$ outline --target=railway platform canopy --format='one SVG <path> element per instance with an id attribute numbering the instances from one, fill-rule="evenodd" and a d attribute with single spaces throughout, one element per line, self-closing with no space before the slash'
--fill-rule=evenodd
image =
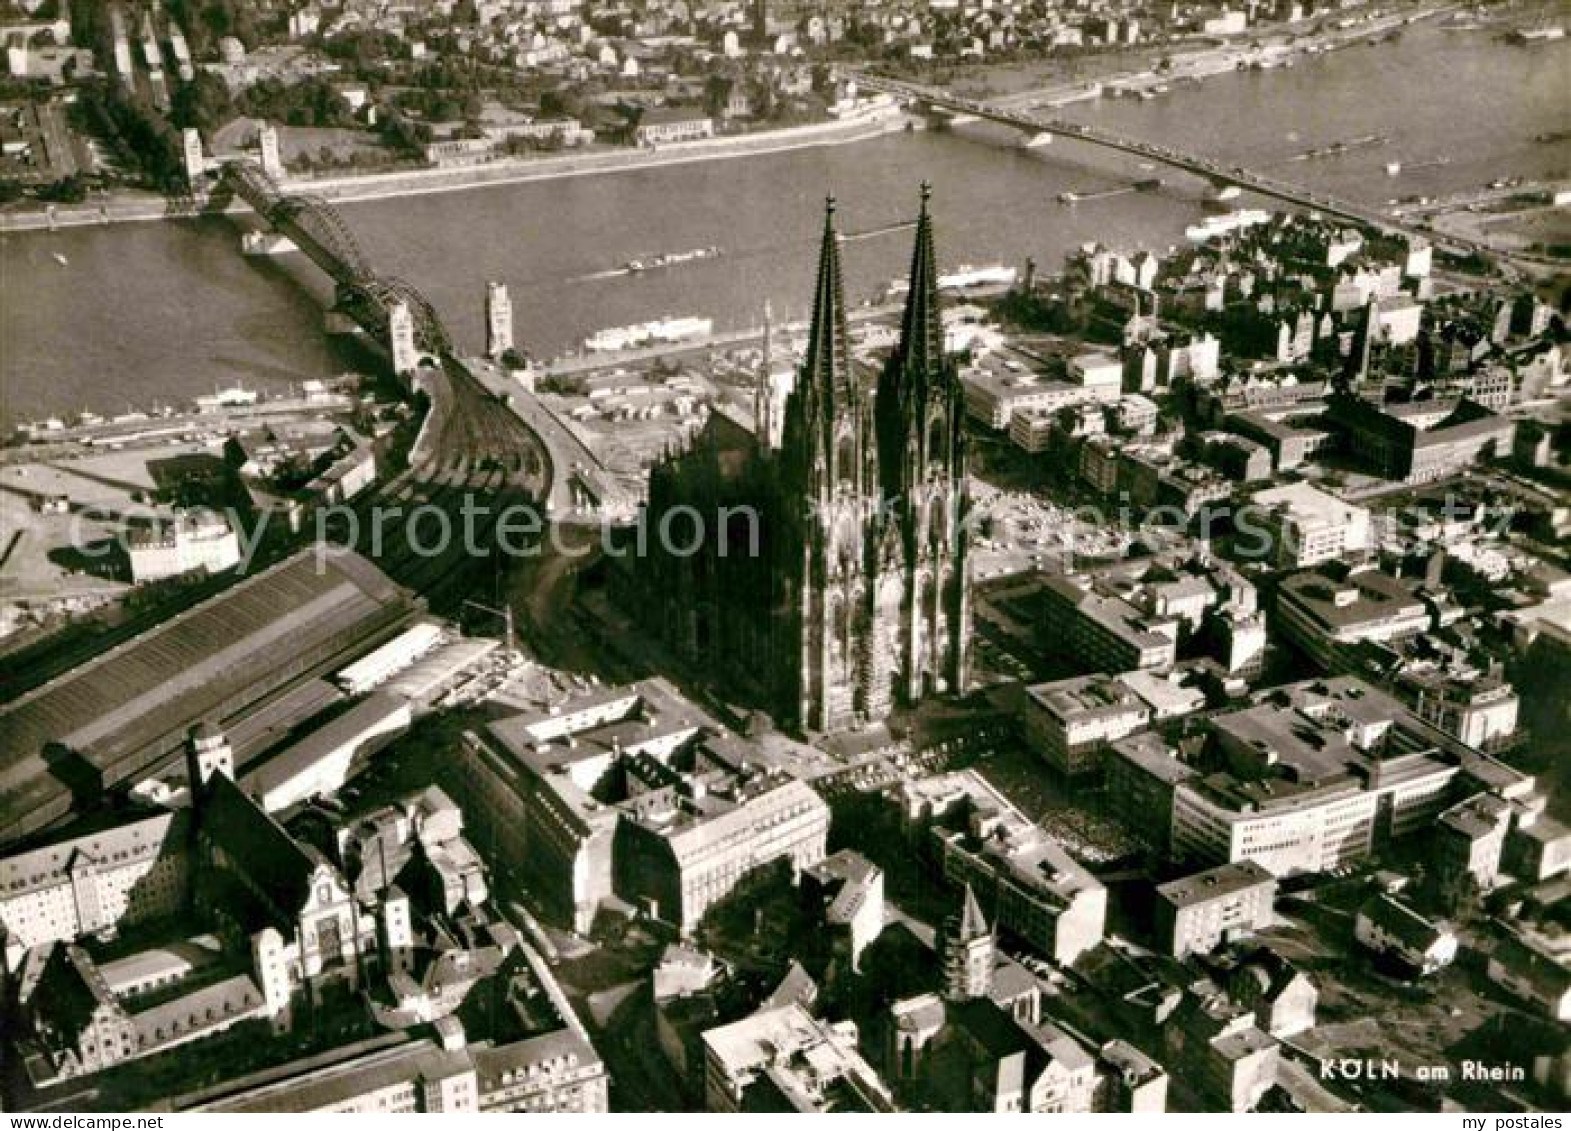
<path id="1" fill-rule="evenodd" d="M 57 823 L 106 792 L 129 785 L 178 756 L 190 728 L 200 721 L 232 726 L 298 684 L 355 659 L 409 625 L 423 610 L 422 602 L 358 554 L 341 546 L 308 548 L 175 615 L 0 708 L 0 844 L 15 843 Z"/>

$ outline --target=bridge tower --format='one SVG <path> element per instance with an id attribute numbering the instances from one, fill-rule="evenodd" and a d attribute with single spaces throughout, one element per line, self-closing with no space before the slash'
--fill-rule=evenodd
<path id="1" fill-rule="evenodd" d="M 504 283 L 493 281 L 487 283 L 485 312 L 487 333 L 486 352 L 491 361 L 500 361 L 502 355 L 514 347 L 513 312 L 507 287 Z"/>
<path id="2" fill-rule="evenodd" d="M 419 365 L 419 353 L 416 346 L 414 320 L 408 304 L 403 301 L 395 301 L 388 307 L 388 324 L 389 344 L 394 372 L 401 377 L 414 373 Z"/>
<path id="3" fill-rule="evenodd" d="M 260 127 L 259 134 L 260 160 L 263 173 L 277 182 L 287 175 L 281 156 L 280 141 L 278 130 L 271 123 L 263 122 Z"/>
<path id="4" fill-rule="evenodd" d="M 183 165 L 188 185 L 194 194 L 201 188 L 201 181 L 206 172 L 207 164 L 199 131 L 194 128 L 186 128 L 181 132 Z"/>

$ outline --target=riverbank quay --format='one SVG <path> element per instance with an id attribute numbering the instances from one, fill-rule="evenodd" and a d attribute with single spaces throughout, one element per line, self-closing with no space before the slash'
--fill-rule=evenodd
<path id="1" fill-rule="evenodd" d="M 905 130 L 908 121 L 900 113 L 883 114 L 636 150 L 610 150 L 558 156 L 499 160 L 471 166 L 419 169 L 336 178 L 289 178 L 281 183 L 286 191 L 307 193 L 341 204 L 468 190 L 493 186 L 666 167 L 696 162 L 756 156 L 814 147 L 850 144 Z M 152 194 L 127 192 L 77 207 L 0 214 L 0 233 L 189 218 L 192 212 L 172 206 L 166 198 Z M 229 212 L 246 212 L 248 207 L 240 203 L 229 205 Z"/>

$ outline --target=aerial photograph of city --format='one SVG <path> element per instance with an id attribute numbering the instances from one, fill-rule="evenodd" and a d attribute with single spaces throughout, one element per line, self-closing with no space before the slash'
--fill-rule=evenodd
<path id="1" fill-rule="evenodd" d="M 7 1128 L 148 1129 L 245 1113 L 1052 1113 L 1449 1116 L 1452 1131 L 1564 1128 L 1571 1074 L 1571 0 L 0 0 L 0 1120 Z"/>

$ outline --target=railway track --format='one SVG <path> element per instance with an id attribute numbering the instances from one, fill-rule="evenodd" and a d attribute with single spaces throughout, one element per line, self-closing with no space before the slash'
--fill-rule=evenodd
<path id="1" fill-rule="evenodd" d="M 442 605 L 493 558 L 497 519 L 505 508 L 536 505 L 549 488 L 549 459 L 540 440 L 523 420 L 496 399 L 458 361 L 446 357 L 440 370 L 428 372 L 432 416 L 408 467 L 355 506 L 355 546 L 398 582 L 427 596 L 433 605 Z M 466 540 L 465 509 L 471 534 Z"/>
<path id="2" fill-rule="evenodd" d="M 542 442 L 528 425 L 487 391 L 463 366 L 450 358 L 445 361 L 443 373 L 449 407 L 436 438 L 438 458 L 444 466 L 467 459 L 482 470 L 501 467 L 507 486 L 521 488 L 542 499 L 549 486 L 548 460 Z"/>
<path id="3" fill-rule="evenodd" d="M 443 605 L 477 579 L 478 571 L 492 567 L 497 521 L 506 507 L 534 505 L 535 496 L 520 476 L 521 460 L 509 467 L 492 455 L 474 459 L 456 454 L 418 462 L 356 508 L 359 548 L 396 581 L 425 595 L 434 607 Z"/>

